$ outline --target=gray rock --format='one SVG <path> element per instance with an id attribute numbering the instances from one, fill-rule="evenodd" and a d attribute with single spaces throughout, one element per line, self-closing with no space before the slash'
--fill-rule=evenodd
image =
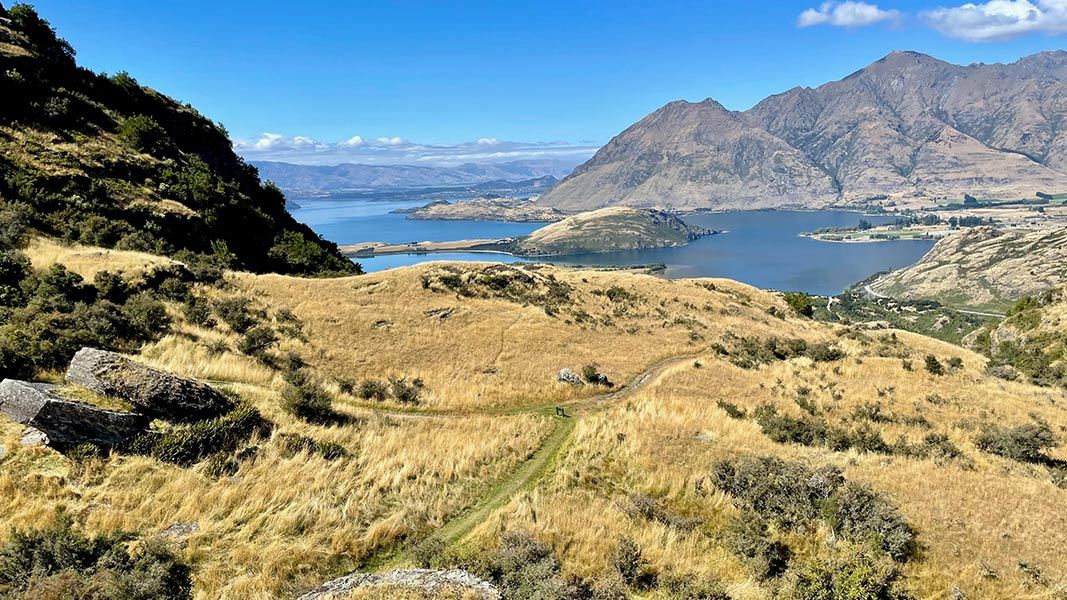
<path id="1" fill-rule="evenodd" d="M 234 403 L 224 395 L 209 385 L 192 379 L 180 377 L 139 364 L 117 353 L 90 348 L 83 348 L 74 355 L 66 374 L 66 379 L 97 393 L 120 398 L 130 402 L 137 411 L 151 416 L 173 421 L 194 421 L 218 416 L 233 409 Z"/>
<path id="2" fill-rule="evenodd" d="M 580 386 L 584 383 L 579 375 L 578 376 L 575 372 L 568 368 L 559 369 L 557 376 L 557 381 L 575 386 Z"/>
<path id="3" fill-rule="evenodd" d="M 22 433 L 19 442 L 22 447 L 31 448 L 46 446 L 49 442 L 49 438 L 44 432 L 32 427 L 26 427 Z"/>
<path id="4" fill-rule="evenodd" d="M 29 425 L 32 430 L 23 434 L 22 445 L 31 445 L 44 443 L 61 451 L 87 442 L 106 448 L 121 447 L 146 430 L 149 421 L 146 417 L 132 413 L 106 410 L 62 398 L 56 394 L 52 385 L 5 379 L 0 384 L 0 412 L 19 423 Z"/>
<path id="5" fill-rule="evenodd" d="M 498 590 L 490 583 L 466 571 L 460 570 L 399 569 L 384 573 L 356 573 L 333 580 L 298 598 L 298 600 L 337 600 L 348 597 L 354 590 L 385 586 L 394 586 L 408 588 L 437 596 L 450 591 L 464 593 L 463 597 L 481 600 L 499 600 L 501 596 Z"/>

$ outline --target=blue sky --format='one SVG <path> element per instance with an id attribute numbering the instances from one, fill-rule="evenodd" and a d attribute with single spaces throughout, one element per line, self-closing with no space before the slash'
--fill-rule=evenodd
<path id="1" fill-rule="evenodd" d="M 1067 27 L 1067 0 L 997 0 L 961 8 L 961 0 L 880 0 L 875 3 L 799 1 L 662 2 L 492 1 L 254 2 L 246 0 L 161 2 L 101 0 L 40 0 L 35 6 L 76 47 L 81 65 L 110 73 L 125 69 L 143 83 L 192 104 L 226 126 L 246 156 L 268 149 L 298 162 L 337 162 L 347 154 L 391 157 L 389 150 L 417 146 L 439 156 L 457 143 L 470 150 L 515 140 L 516 157 L 523 148 L 565 148 L 565 144 L 533 144 L 560 141 L 591 149 L 669 100 L 714 98 L 731 109 L 746 109 L 763 97 L 799 85 L 814 86 L 846 75 L 896 49 L 918 50 L 956 63 L 1012 61 L 1031 52 L 1062 48 Z"/>

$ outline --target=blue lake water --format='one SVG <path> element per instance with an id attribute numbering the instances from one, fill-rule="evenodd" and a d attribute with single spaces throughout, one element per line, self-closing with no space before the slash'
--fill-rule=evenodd
<path id="1" fill-rule="evenodd" d="M 817 294 L 834 294 L 877 272 L 899 268 L 914 263 L 934 245 L 932 240 L 915 240 L 869 243 L 827 243 L 799 237 L 799 233 L 824 227 L 857 225 L 861 217 L 875 224 L 890 221 L 892 217 L 867 216 L 845 211 L 759 211 L 755 212 L 703 213 L 683 216 L 687 222 L 729 233 L 702 238 L 682 247 L 580 255 L 536 260 L 561 264 L 610 265 L 666 264 L 666 277 L 724 277 L 739 280 L 761 288 L 804 291 Z M 509 237 L 527 234 L 543 224 L 509 223 L 477 221 L 433 221 L 407 220 L 403 214 L 390 214 L 392 210 L 422 205 L 424 201 L 381 201 L 296 198 L 302 207 L 293 211 L 294 216 L 325 237 L 339 244 L 373 241 L 390 243 Z M 358 260 L 367 271 L 377 271 L 432 260 L 488 261 L 515 262 L 525 259 L 503 254 L 459 252 L 393 255 Z"/>

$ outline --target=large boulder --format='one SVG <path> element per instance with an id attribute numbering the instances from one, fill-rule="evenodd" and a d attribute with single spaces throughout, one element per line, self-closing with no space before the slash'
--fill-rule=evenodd
<path id="1" fill-rule="evenodd" d="M 27 425 L 44 435 L 44 442 L 60 451 L 88 443 L 107 448 L 123 447 L 134 438 L 144 433 L 148 425 L 148 418 L 139 414 L 107 410 L 63 398 L 55 393 L 55 386 L 8 379 L 4 379 L 0 384 L 0 412 L 17 422 Z"/>
<path id="2" fill-rule="evenodd" d="M 374 588 L 393 589 L 399 588 L 416 592 L 421 597 L 460 597 L 475 600 L 499 600 L 501 596 L 498 590 L 490 583 L 466 571 L 461 570 L 397 569 L 386 573 L 356 573 L 327 582 L 318 588 L 299 597 L 298 600 L 338 600 L 348 597 L 358 590 L 370 590 Z"/>
<path id="3" fill-rule="evenodd" d="M 180 377 L 139 364 L 117 353 L 91 348 L 83 348 L 74 355 L 66 374 L 67 380 L 100 394 L 120 398 L 132 404 L 138 412 L 171 421 L 188 422 L 215 417 L 228 412 L 234 408 L 234 402 L 212 387 L 196 380 Z"/>

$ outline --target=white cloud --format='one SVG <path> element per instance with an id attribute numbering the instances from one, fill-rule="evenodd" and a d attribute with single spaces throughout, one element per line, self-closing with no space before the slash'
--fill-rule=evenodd
<path id="1" fill-rule="evenodd" d="M 896 10 L 883 10 L 876 5 L 849 0 L 839 2 L 823 2 L 818 9 L 810 8 L 802 12 L 797 18 L 797 26 L 802 28 L 819 25 L 829 25 L 843 27 L 863 27 L 885 21 L 898 20 L 902 14 Z"/>
<path id="2" fill-rule="evenodd" d="M 1067 0 L 990 0 L 984 3 L 968 3 L 953 7 L 941 7 L 921 13 L 922 19 L 937 31 L 949 37 L 977 42 L 1001 40 L 1031 33 L 1061 34 L 1067 31 Z"/>
<path id="3" fill-rule="evenodd" d="M 375 164 L 419 164 L 433 166 L 454 166 L 464 163 L 492 163 L 512 160 L 542 158 L 561 158 L 585 160 L 599 148 L 595 143 L 539 142 L 510 142 L 488 137 L 458 144 L 421 144 L 407 141 L 400 137 L 383 136 L 369 141 L 357 135 L 338 142 L 323 142 L 304 136 L 286 136 L 276 133 L 263 133 L 254 139 L 233 141 L 234 150 L 246 159 L 320 165 L 348 163 Z"/>

